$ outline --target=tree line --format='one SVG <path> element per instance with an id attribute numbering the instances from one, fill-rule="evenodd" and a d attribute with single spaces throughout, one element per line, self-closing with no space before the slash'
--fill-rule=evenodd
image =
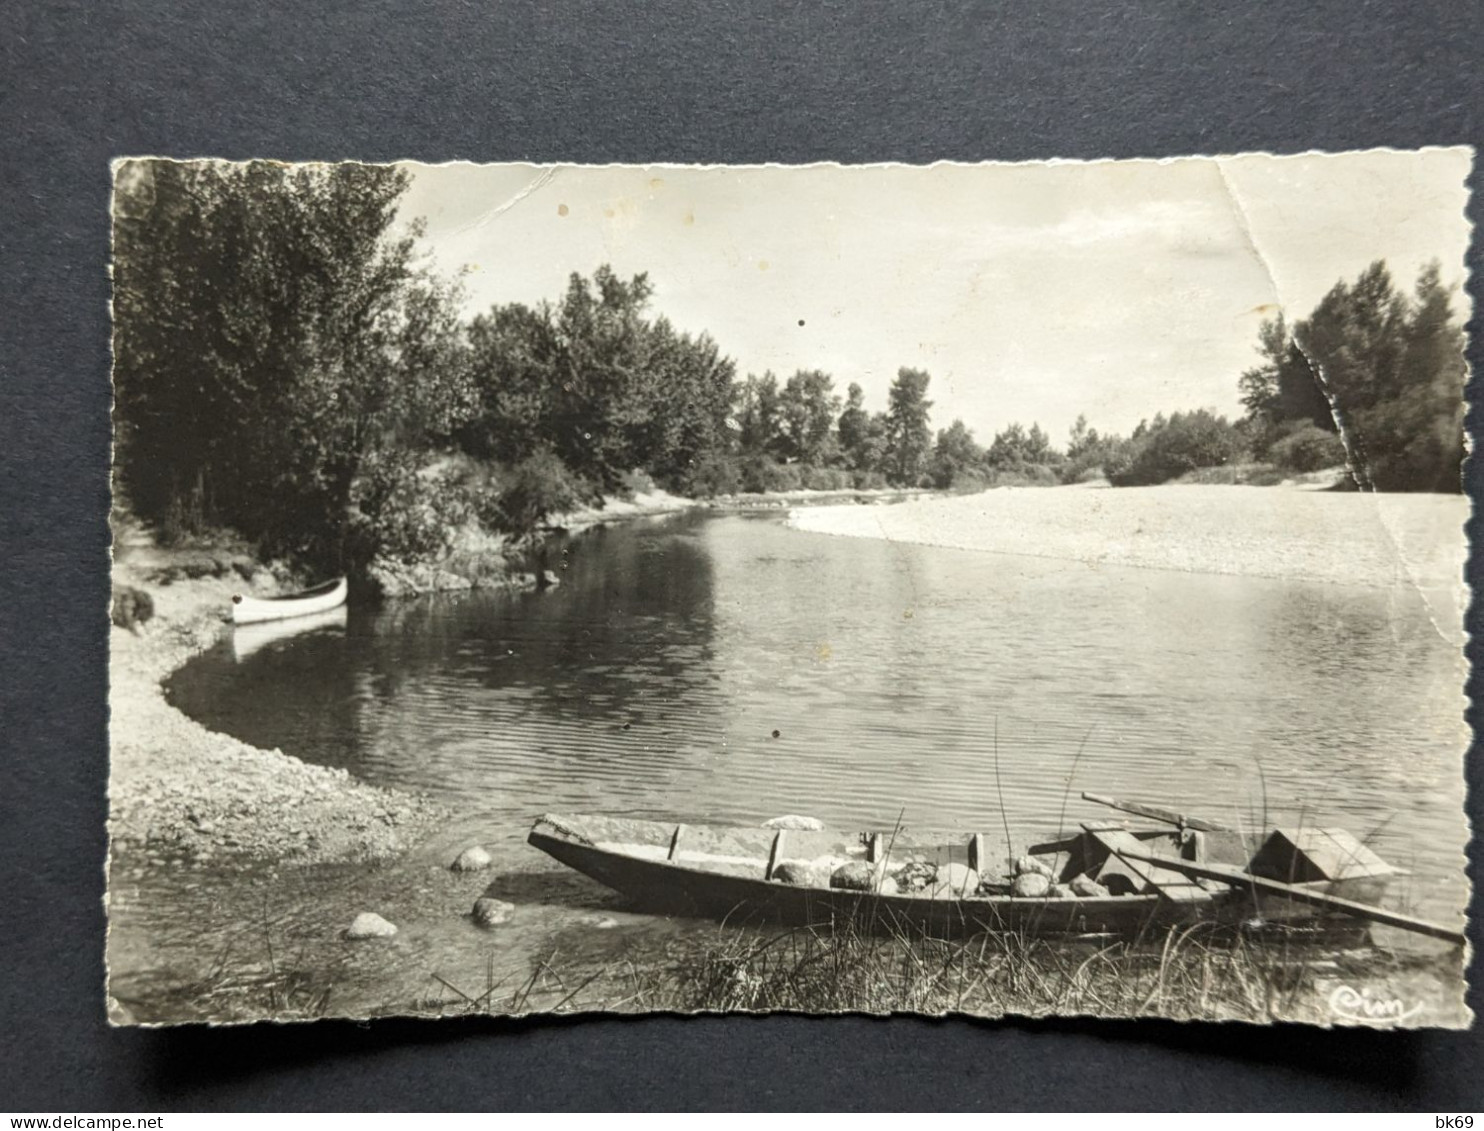
<path id="1" fill-rule="evenodd" d="M 1071 483 L 1105 476 L 1113 486 L 1152 485 L 1188 476 L 1219 481 L 1223 469 L 1236 481 L 1275 482 L 1287 475 L 1345 466 L 1347 485 L 1367 490 L 1460 492 L 1464 441 L 1465 338 L 1436 261 L 1422 268 L 1409 295 L 1398 288 L 1386 263 L 1378 260 L 1351 282 L 1338 281 L 1309 316 L 1290 325 L 1281 314 L 1262 322 L 1256 347 L 1261 362 L 1242 373 L 1237 381 L 1245 415 L 1234 421 L 1207 409 L 1179 411 L 1143 420 L 1128 437 L 1099 433 L 1079 416 L 1063 451 L 1052 449 L 1034 426 L 1029 433 L 1012 424 L 984 451 L 959 424 L 939 436 L 937 486 L 1011 467 L 1024 481 Z"/>
<path id="2" fill-rule="evenodd" d="M 1192 471 L 1255 458 L 1303 468 L 1348 462 L 1363 487 L 1456 491 L 1462 444 L 1462 336 L 1435 265 L 1423 271 L 1410 298 L 1397 292 L 1383 263 L 1331 291 L 1311 316 L 1291 327 L 1275 318 L 1259 334 L 1260 363 L 1239 378 L 1246 417 L 1234 423 L 1203 409 L 1156 416 L 1126 437 L 1101 435 L 1082 418 L 1060 446 L 1037 425 L 1008 424 L 984 447 L 960 419 L 933 433 L 928 372 L 900 368 L 879 411 L 869 409 L 858 383 L 838 394 L 833 376 L 820 370 L 742 376 L 710 335 L 685 333 L 650 309 L 655 288 L 645 274 L 625 280 L 603 266 L 548 302 L 499 304 L 468 320 L 459 283 L 439 277 L 417 254 L 419 226 L 395 227 L 409 175 L 393 167 L 127 162 L 116 171 L 114 285 L 116 482 L 137 512 L 168 533 L 231 525 L 269 552 L 345 569 L 381 554 L 411 560 L 434 551 L 451 528 L 471 521 L 516 536 L 530 535 L 550 514 L 621 491 L 636 470 L 674 492 L 701 497 L 743 491 L 920 486 L 964 490 L 1000 483 L 1054 484 L 1105 475 L 1115 484 L 1158 482 Z"/>

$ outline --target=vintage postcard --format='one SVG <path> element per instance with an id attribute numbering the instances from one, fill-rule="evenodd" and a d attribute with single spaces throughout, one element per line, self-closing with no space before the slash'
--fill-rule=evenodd
<path id="1" fill-rule="evenodd" d="M 761 167 L 296 164 L 124 158 L 113 165 L 114 416 L 108 1010 L 116 1024 L 606 1011 L 831 1011 L 1126 1016 L 1391 1027 L 1466 1027 L 1464 523 L 1466 148 L 1082 163 Z"/>

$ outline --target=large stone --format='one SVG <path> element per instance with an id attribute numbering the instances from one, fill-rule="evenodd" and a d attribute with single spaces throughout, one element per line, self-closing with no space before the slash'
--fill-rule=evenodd
<path id="1" fill-rule="evenodd" d="M 897 882 L 889 875 L 881 875 L 878 887 L 877 872 L 875 866 L 862 861 L 853 861 L 840 866 L 834 870 L 829 879 L 829 886 L 838 889 L 885 894 L 896 894 L 898 890 Z"/>
<path id="2" fill-rule="evenodd" d="M 480 845 L 474 845 L 465 849 L 450 866 L 452 870 L 458 872 L 472 872 L 485 870 L 491 866 L 492 858 L 489 852 Z"/>
<path id="3" fill-rule="evenodd" d="M 908 892 L 916 892 L 932 887 L 937 880 L 937 867 L 919 858 L 910 861 L 896 872 L 895 877 L 900 890 Z"/>
<path id="4" fill-rule="evenodd" d="M 820 865 L 810 861 L 795 861 L 783 861 L 775 867 L 771 878 L 775 881 L 796 886 L 825 887 L 830 886 L 831 870 L 828 864 Z"/>
<path id="5" fill-rule="evenodd" d="M 945 898 L 960 899 L 972 897 L 977 893 L 980 883 L 980 877 L 978 872 L 961 863 L 949 863 L 938 866 L 933 887 L 933 898 Z"/>
<path id="6" fill-rule="evenodd" d="M 1025 898 L 1044 897 L 1050 894 L 1051 882 L 1047 876 L 1036 872 L 1029 872 L 1017 876 L 1014 881 L 1012 891 L 1015 896 Z"/>
<path id="7" fill-rule="evenodd" d="M 829 886 L 836 889 L 891 895 L 898 894 L 900 889 L 895 879 L 886 873 L 878 876 L 876 866 L 860 861 L 854 861 L 838 866 L 829 877 Z"/>
<path id="8" fill-rule="evenodd" d="M 397 934 L 397 927 L 379 915 L 371 912 L 364 912 L 357 915 L 344 933 L 344 937 L 349 940 L 359 940 L 377 938 L 387 938 Z"/>
<path id="9" fill-rule="evenodd" d="M 830 876 L 830 886 L 837 889 L 863 891 L 871 890 L 874 878 L 874 867 L 862 861 L 855 861 L 836 868 Z"/>
<path id="10" fill-rule="evenodd" d="M 479 927 L 491 928 L 507 921 L 516 908 L 513 904 L 494 898 L 485 897 L 476 900 L 470 916 Z"/>
<path id="11" fill-rule="evenodd" d="M 113 588 L 112 597 L 111 619 L 113 624 L 137 632 L 137 626 L 153 618 L 154 608 L 152 597 L 145 591 L 128 585 L 118 585 Z"/>
<path id="12" fill-rule="evenodd" d="M 1079 875 L 1070 882 L 1069 887 L 1075 896 L 1087 898 L 1106 897 L 1110 895 L 1108 888 L 1084 875 Z"/>
<path id="13" fill-rule="evenodd" d="M 792 814 L 776 817 L 763 822 L 762 827 L 772 829 L 807 831 L 821 831 L 824 827 L 823 823 L 816 818 Z"/>
<path id="14" fill-rule="evenodd" d="M 1044 862 L 1034 857 L 1028 856 L 1023 856 L 1014 861 L 1014 871 L 1016 876 L 1036 874 L 1044 876 L 1050 880 L 1053 876 L 1052 868 Z"/>

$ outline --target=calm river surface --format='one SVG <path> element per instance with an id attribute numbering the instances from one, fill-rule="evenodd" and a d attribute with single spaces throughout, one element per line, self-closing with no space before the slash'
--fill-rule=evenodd
<path id="1" fill-rule="evenodd" d="M 680 821 L 754 823 L 782 813 L 808 813 L 835 827 L 920 827 L 999 830 L 1002 798 L 1012 833 L 1020 843 L 1106 812 L 1077 799 L 1081 789 L 1148 801 L 1249 828 L 1301 822 L 1343 825 L 1412 872 L 1407 899 L 1416 911 L 1449 920 L 1464 907 L 1460 660 L 1413 591 L 1111 567 L 820 535 L 788 529 L 774 516 L 695 514 L 602 527 L 569 541 L 560 586 L 542 594 L 475 593 L 351 610 L 346 626 L 288 637 L 238 659 L 229 642 L 189 663 L 167 686 L 172 702 L 209 727 L 383 784 L 428 791 L 457 815 L 431 846 L 381 881 L 390 910 L 424 922 L 399 936 L 407 982 L 486 961 L 490 940 L 459 915 L 485 887 L 519 905 L 498 961 L 512 969 L 551 946 L 621 950 L 692 928 L 625 914 L 622 903 L 523 844 L 532 818 L 545 811 L 594 811 Z M 495 876 L 449 878 L 447 860 L 475 841 L 496 854 Z M 359 906 L 329 909 L 338 928 Z"/>

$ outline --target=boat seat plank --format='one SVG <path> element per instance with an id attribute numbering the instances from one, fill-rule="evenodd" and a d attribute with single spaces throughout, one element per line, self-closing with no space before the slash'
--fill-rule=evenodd
<path id="1" fill-rule="evenodd" d="M 1121 874 L 1132 880 L 1137 890 L 1155 889 L 1161 896 L 1177 902 L 1192 903 L 1210 902 L 1211 894 L 1186 875 L 1139 860 L 1122 856 L 1120 852 L 1127 850 L 1142 854 L 1147 852 L 1146 845 L 1126 829 L 1105 829 L 1084 827 L 1088 833 L 1109 855 L 1099 872 L 1098 881 L 1105 883 L 1108 874 Z"/>
<path id="2" fill-rule="evenodd" d="M 784 851 L 785 829 L 778 829 L 773 839 L 768 858 L 764 871 L 764 880 L 771 880 Z"/>
<path id="3" fill-rule="evenodd" d="M 985 839 L 982 833 L 975 833 L 970 839 L 967 852 L 967 862 L 970 869 L 976 872 L 982 872 L 988 863 Z"/>

